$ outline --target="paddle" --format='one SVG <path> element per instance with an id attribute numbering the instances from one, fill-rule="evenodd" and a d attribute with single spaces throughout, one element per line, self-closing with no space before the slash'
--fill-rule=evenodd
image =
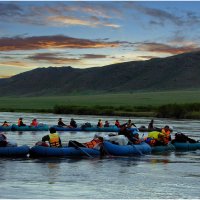
<path id="1" fill-rule="evenodd" d="M 85 154 L 89 157 L 91 158 L 95 158 L 92 156 L 87 152 L 83 149 L 81 148 L 72 141 L 70 141 L 71 143 Z"/>
<path id="2" fill-rule="evenodd" d="M 136 149 L 136 150 L 141 156 L 144 155 L 136 146 L 137 145 L 132 144 L 132 147 Z"/>
<path id="3" fill-rule="evenodd" d="M 170 142 L 166 145 L 171 149 L 169 150 L 174 150 L 175 152 L 176 149 L 174 145 Z"/>

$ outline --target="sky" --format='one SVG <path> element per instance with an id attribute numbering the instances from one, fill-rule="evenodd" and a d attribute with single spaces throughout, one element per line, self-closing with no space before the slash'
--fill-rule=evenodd
<path id="1" fill-rule="evenodd" d="M 70 66 L 76 68 L 86 68 L 103 66 L 118 63 L 131 61 L 146 60 L 157 57 L 162 58 L 186 52 L 197 51 L 200 49 L 200 1 L 0 1 L 0 78 L 8 77 L 37 68 L 46 67 L 55 67 Z"/>

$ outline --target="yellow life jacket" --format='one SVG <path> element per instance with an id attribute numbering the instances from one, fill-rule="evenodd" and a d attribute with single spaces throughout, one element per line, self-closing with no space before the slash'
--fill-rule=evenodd
<path id="1" fill-rule="evenodd" d="M 160 137 L 158 136 L 164 136 L 164 134 L 160 132 L 156 131 L 151 131 L 153 132 L 149 132 L 148 135 L 149 138 L 152 138 L 156 140 L 160 140 Z"/>
<path id="2" fill-rule="evenodd" d="M 59 139 L 59 135 L 56 133 L 51 133 L 53 134 L 49 134 L 49 139 L 50 137 L 49 142 L 50 146 L 53 147 L 60 147 Z"/>

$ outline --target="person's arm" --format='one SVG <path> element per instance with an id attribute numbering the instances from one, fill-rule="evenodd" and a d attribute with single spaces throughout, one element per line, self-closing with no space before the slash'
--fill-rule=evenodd
<path id="1" fill-rule="evenodd" d="M 138 127 L 133 123 L 131 124 L 135 127 Z"/>
<path id="2" fill-rule="evenodd" d="M 45 135 L 47 136 L 42 137 L 42 142 L 49 141 L 50 140 L 49 135 Z"/>

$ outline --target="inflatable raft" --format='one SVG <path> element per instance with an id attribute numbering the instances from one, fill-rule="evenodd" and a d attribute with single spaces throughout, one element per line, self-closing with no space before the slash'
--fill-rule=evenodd
<path id="1" fill-rule="evenodd" d="M 152 147 L 152 153 L 159 153 L 162 152 L 160 153 L 170 151 L 175 151 L 176 150 L 175 146 L 170 143 L 168 145 L 162 146 L 156 146 Z"/>
<path id="2" fill-rule="evenodd" d="M 17 126 L 19 125 L 13 124 L 11 128 L 11 131 L 48 131 L 49 129 L 48 125 L 43 124 L 41 125 L 35 126 L 31 126 L 25 125 L 27 126 L 19 126 L 21 127 Z"/>
<path id="3" fill-rule="evenodd" d="M 11 131 L 12 126 L 0 126 L 0 131 Z"/>
<path id="4" fill-rule="evenodd" d="M 98 156 L 100 155 L 100 151 L 96 149 L 94 149 L 83 147 L 76 148 L 74 147 L 67 147 L 57 148 L 49 147 L 39 146 L 35 146 L 30 149 L 30 157 L 86 157 L 93 157 Z"/>
<path id="5" fill-rule="evenodd" d="M 104 149 L 107 154 L 117 156 L 130 156 L 139 155 L 150 154 L 152 149 L 151 148 L 147 143 L 143 142 L 141 144 L 135 145 L 119 145 L 111 143 L 112 142 L 105 141 L 103 144 Z"/>
<path id="6" fill-rule="evenodd" d="M 177 142 L 173 143 L 173 144 L 177 151 L 193 151 L 199 149 L 200 149 L 200 142 L 194 143 L 182 143 Z"/>
<path id="7" fill-rule="evenodd" d="M 79 131 L 94 132 L 119 132 L 120 129 L 118 127 L 114 126 L 104 127 L 100 128 L 96 126 L 88 127 L 83 127 L 85 128 L 79 127 L 75 128 L 71 128 L 59 126 L 53 126 L 56 130 L 57 131 Z M 129 128 L 131 129 L 127 129 L 132 131 L 134 132 L 138 132 L 138 129 L 136 128 Z"/>
<path id="8" fill-rule="evenodd" d="M 29 150 L 30 150 L 29 146 L 25 145 L 21 146 L 15 147 L 0 147 L 0 157 L 25 157 L 29 154 Z"/>

